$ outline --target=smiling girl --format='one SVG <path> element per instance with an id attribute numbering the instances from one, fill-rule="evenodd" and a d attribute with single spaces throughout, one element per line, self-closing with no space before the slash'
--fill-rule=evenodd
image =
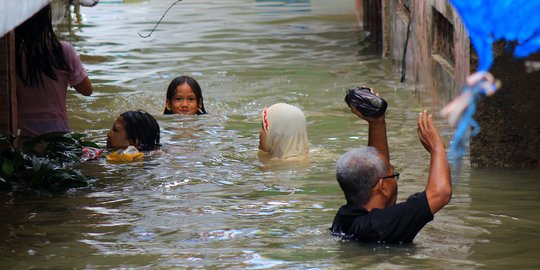
<path id="1" fill-rule="evenodd" d="M 176 78 L 169 84 L 166 96 L 166 101 L 164 114 L 173 114 L 196 115 L 206 114 L 207 113 L 204 107 L 202 92 L 201 88 L 196 80 L 189 76 L 181 76 Z"/>

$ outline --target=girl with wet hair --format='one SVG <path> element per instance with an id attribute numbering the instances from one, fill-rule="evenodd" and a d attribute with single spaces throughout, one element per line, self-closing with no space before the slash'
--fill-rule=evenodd
<path id="1" fill-rule="evenodd" d="M 204 107 L 202 92 L 201 87 L 195 79 L 189 76 L 179 76 L 171 81 L 167 90 L 164 114 L 173 114 L 196 115 L 206 114 L 207 113 Z"/>
<path id="2" fill-rule="evenodd" d="M 51 20 L 51 8 L 49 4 L 15 29 L 16 49 L 16 68 L 18 80 L 17 85 L 17 110 L 18 116 L 17 123 L 21 137 L 33 137 L 52 132 L 69 132 L 66 102 L 67 89 L 70 84 L 81 95 L 90 96 L 93 91 L 92 85 L 73 46 L 67 42 L 59 41 L 54 32 Z"/>
<path id="3" fill-rule="evenodd" d="M 121 114 L 114 123 L 112 128 L 107 134 L 107 148 L 114 150 L 125 149 L 129 146 L 134 146 L 141 151 L 149 151 L 158 149 L 160 146 L 160 128 L 158 123 L 152 115 L 142 110 L 138 110 L 136 111 L 128 111 Z"/>

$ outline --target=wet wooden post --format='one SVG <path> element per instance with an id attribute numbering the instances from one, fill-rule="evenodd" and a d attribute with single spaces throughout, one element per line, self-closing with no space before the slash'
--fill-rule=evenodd
<path id="1" fill-rule="evenodd" d="M 0 39 L 0 135 L 15 134 L 17 125 L 17 113 L 16 84 L 15 51 L 15 35 L 13 31 L 11 31 Z"/>
<path id="2" fill-rule="evenodd" d="M 363 19 L 363 29 L 369 31 L 372 37 L 373 41 L 377 44 L 377 48 L 381 49 L 382 43 L 382 25 L 383 25 L 381 17 L 383 5 L 380 0 L 362 0 L 362 8 L 363 16 L 359 16 Z"/>

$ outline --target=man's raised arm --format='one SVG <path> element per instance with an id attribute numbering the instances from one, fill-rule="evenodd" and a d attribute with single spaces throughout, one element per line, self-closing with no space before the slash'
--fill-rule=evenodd
<path id="1" fill-rule="evenodd" d="M 452 194 L 450 171 L 443 142 L 433 122 L 431 115 L 428 115 L 426 111 L 420 113 L 417 121 L 418 127 L 418 135 L 421 142 L 424 147 L 430 154 L 430 166 L 429 175 L 425 190 L 429 206 L 431 210 L 432 214 L 434 214 L 450 202 Z"/>

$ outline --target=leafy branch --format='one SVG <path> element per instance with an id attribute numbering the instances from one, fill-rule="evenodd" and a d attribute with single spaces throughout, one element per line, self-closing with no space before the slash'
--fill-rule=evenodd
<path id="1" fill-rule="evenodd" d="M 23 143 L 21 147 L 16 147 L 14 138 L 9 136 L 0 137 L 0 189 L 5 190 L 12 190 L 16 187 L 36 189 L 43 189 L 51 191 L 59 191 L 77 187 L 83 187 L 88 185 L 88 180 L 75 166 L 79 163 L 82 152 L 82 147 L 87 146 L 101 148 L 93 142 L 86 142 L 80 141 L 85 135 L 74 133 L 49 133 L 35 138 L 27 142 Z"/>

